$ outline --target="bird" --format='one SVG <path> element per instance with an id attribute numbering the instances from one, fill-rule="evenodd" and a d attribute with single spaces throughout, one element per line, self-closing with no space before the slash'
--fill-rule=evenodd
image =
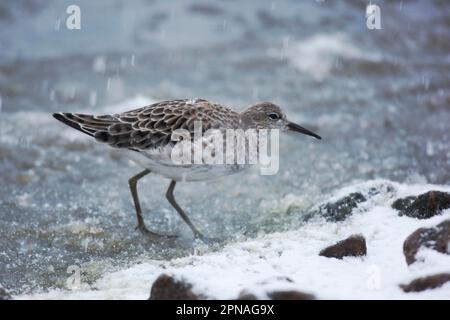
<path id="1" fill-rule="evenodd" d="M 184 130 L 195 135 L 195 122 L 201 122 L 200 130 L 203 133 L 210 129 L 226 130 L 231 129 L 252 129 L 256 130 L 267 129 L 279 129 L 283 131 L 292 131 L 311 136 L 318 139 L 322 139 L 319 135 L 295 123 L 288 121 L 286 115 L 278 105 L 270 102 L 260 102 L 253 105 L 241 112 L 236 111 L 231 107 L 218 103 L 212 102 L 198 97 L 197 99 L 182 99 L 162 101 L 146 106 L 120 113 L 96 115 L 66 112 L 53 113 L 53 117 L 65 124 L 93 138 L 98 142 L 127 152 L 131 159 L 141 165 L 143 170 L 128 179 L 128 183 L 135 209 L 137 220 L 137 230 L 147 237 L 153 240 L 174 238 L 177 236 L 160 234 L 147 228 L 143 216 L 137 189 L 138 180 L 153 172 L 171 180 L 166 193 L 167 200 L 193 232 L 194 238 L 206 242 L 210 242 L 217 239 L 207 237 L 197 229 L 188 216 L 175 199 L 174 190 L 177 182 L 184 182 L 210 180 L 242 171 L 249 166 L 235 163 L 231 164 L 213 165 L 205 163 L 191 163 L 175 164 L 171 157 L 173 150 L 182 142 L 173 138 L 173 133 L 179 130 Z"/>

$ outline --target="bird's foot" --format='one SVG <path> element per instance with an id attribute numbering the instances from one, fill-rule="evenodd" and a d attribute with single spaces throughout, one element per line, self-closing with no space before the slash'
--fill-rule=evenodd
<path id="1" fill-rule="evenodd" d="M 177 236 L 175 235 L 164 235 L 148 230 L 146 226 L 142 224 L 143 225 L 138 225 L 135 229 L 135 230 L 139 230 L 141 233 L 142 234 L 151 240 L 155 241 L 158 240 L 158 241 L 163 240 L 172 240 L 177 238 Z"/>

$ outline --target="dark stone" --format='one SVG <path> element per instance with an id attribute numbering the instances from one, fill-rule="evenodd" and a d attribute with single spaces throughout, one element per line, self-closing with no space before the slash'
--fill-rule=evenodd
<path id="1" fill-rule="evenodd" d="M 341 259 L 347 256 L 362 256 L 366 255 L 367 251 L 365 238 L 360 235 L 352 235 L 350 237 L 324 249 L 318 254 L 321 256 L 325 256 L 325 257 Z"/>
<path id="2" fill-rule="evenodd" d="M 325 217 L 327 221 L 335 222 L 342 221 L 352 214 L 353 209 L 357 207 L 359 203 L 366 201 L 366 198 L 360 193 L 356 192 L 344 197 L 333 203 L 327 203 L 321 206 L 319 209 L 320 214 Z"/>
<path id="3" fill-rule="evenodd" d="M 314 295 L 298 291 L 274 291 L 267 294 L 270 299 L 275 300 L 314 300 L 315 296 Z"/>
<path id="4" fill-rule="evenodd" d="M 404 292 L 419 292 L 440 287 L 446 283 L 446 282 L 450 282 L 450 273 L 443 273 L 434 275 L 423 277 L 416 279 L 406 285 L 400 285 Z"/>
<path id="5" fill-rule="evenodd" d="M 8 292 L 0 285 L 0 300 L 11 300 L 12 298 Z"/>
<path id="6" fill-rule="evenodd" d="M 403 211 L 411 205 L 417 198 L 417 196 L 407 196 L 409 197 L 401 198 L 397 199 L 392 205 L 392 209 L 393 208 L 399 211 Z"/>
<path id="7" fill-rule="evenodd" d="M 202 299 L 203 297 L 192 292 L 192 285 L 181 280 L 177 280 L 172 277 L 165 274 L 161 274 L 155 281 L 152 286 L 149 300 L 195 300 Z"/>
<path id="8" fill-rule="evenodd" d="M 448 244 L 450 241 L 450 220 L 445 220 L 445 221 L 432 228 L 419 228 L 409 236 L 408 236 L 403 245 L 403 250 L 405 257 L 406 261 L 408 265 L 414 263 L 416 260 L 416 255 L 420 248 L 423 247 L 429 248 L 437 251 L 443 253 L 449 254 L 448 248 Z"/>
<path id="9" fill-rule="evenodd" d="M 427 219 L 436 215 L 440 215 L 443 210 L 450 208 L 450 194 L 445 192 L 437 191 L 430 191 L 419 196 L 418 197 L 412 196 L 401 199 L 396 200 L 392 205 L 393 209 L 399 210 L 399 215 L 407 215 L 405 216 L 421 219 Z"/>

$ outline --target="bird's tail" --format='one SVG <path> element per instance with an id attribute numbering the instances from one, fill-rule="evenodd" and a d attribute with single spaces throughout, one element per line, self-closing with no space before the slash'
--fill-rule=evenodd
<path id="1" fill-rule="evenodd" d="M 58 120 L 69 126 L 86 134 L 92 137 L 97 141 L 102 143 L 106 143 L 115 148 L 128 148 L 130 149 L 134 147 L 135 139 L 139 144 L 139 140 L 136 140 L 140 133 L 140 131 L 136 131 L 134 136 L 132 136 L 132 123 L 123 123 L 116 117 L 112 115 L 103 115 L 97 116 L 74 113 L 56 113 L 52 115 Z"/>
<path id="2" fill-rule="evenodd" d="M 54 113 L 53 117 L 67 125 L 88 135 L 94 137 L 96 132 L 104 131 L 108 131 L 108 127 L 114 124 L 119 122 L 117 119 L 110 115 L 96 116 L 83 114 L 71 113 Z"/>

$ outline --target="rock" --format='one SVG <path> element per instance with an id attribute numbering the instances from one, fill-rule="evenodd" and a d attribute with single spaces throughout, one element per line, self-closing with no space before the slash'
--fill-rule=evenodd
<path id="1" fill-rule="evenodd" d="M 366 255 L 367 251 L 365 238 L 361 235 L 352 235 L 350 237 L 324 249 L 318 254 L 321 256 L 325 256 L 325 257 L 341 259 L 347 256 L 361 256 Z"/>
<path id="2" fill-rule="evenodd" d="M 417 198 L 417 196 L 407 196 L 409 197 L 401 198 L 400 198 L 395 201 L 394 202 L 391 207 L 399 211 L 403 211 L 411 205 Z"/>
<path id="3" fill-rule="evenodd" d="M 275 291 L 268 293 L 267 294 L 270 299 L 275 300 L 314 300 L 315 296 L 311 294 L 306 293 L 292 290 L 293 291 Z"/>
<path id="4" fill-rule="evenodd" d="M 399 215 L 407 215 L 405 216 L 421 219 L 427 219 L 436 215 L 440 215 L 443 210 L 450 208 L 450 194 L 445 192 L 437 191 L 430 191 L 418 196 L 412 196 L 404 198 L 398 199 L 392 204 L 392 208 L 393 208 L 399 211 Z"/>
<path id="5" fill-rule="evenodd" d="M 0 284 L 0 300 L 11 300 L 12 298 L 8 292 L 7 292 L 5 288 L 3 288 Z"/>
<path id="6" fill-rule="evenodd" d="M 237 299 L 238 300 L 258 300 L 258 298 L 253 294 L 245 290 L 241 291 Z"/>
<path id="7" fill-rule="evenodd" d="M 403 211 L 411 205 L 417 198 L 417 196 L 410 196 L 408 197 L 396 199 L 398 200 L 393 201 L 395 202 L 390 206 L 396 210 L 401 211 Z"/>
<path id="8" fill-rule="evenodd" d="M 440 287 L 446 283 L 446 282 L 450 282 L 450 273 L 443 273 L 434 275 L 423 277 L 416 279 L 406 285 L 400 285 L 404 292 L 419 292 Z"/>
<path id="9" fill-rule="evenodd" d="M 420 248 L 423 247 L 429 248 L 437 251 L 443 253 L 449 254 L 450 230 L 450 220 L 445 220 L 445 221 L 432 228 L 420 228 L 407 237 L 403 245 L 403 250 L 407 264 L 413 264 L 416 260 L 416 255 Z"/>
<path id="10" fill-rule="evenodd" d="M 366 199 L 360 192 L 356 192 L 342 198 L 335 202 L 331 203 L 327 203 L 321 206 L 319 209 L 320 214 L 325 217 L 327 221 L 335 222 L 342 221 L 352 214 L 353 209 L 357 207 L 359 203 L 366 201 Z"/>
<path id="11" fill-rule="evenodd" d="M 192 292 L 192 285 L 182 280 L 177 280 L 172 277 L 165 274 L 161 274 L 155 281 L 152 286 L 149 300 L 196 300 L 205 298 Z"/>

